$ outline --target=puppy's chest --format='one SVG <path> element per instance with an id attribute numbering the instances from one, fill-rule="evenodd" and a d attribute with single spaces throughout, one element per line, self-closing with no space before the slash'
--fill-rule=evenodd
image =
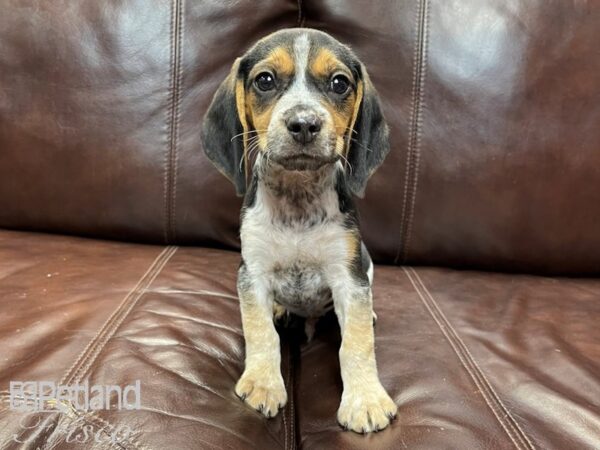
<path id="1" fill-rule="evenodd" d="M 306 265 L 300 262 L 288 267 L 276 268 L 267 278 L 275 302 L 283 306 L 290 311 L 301 316 L 308 317 L 318 317 L 328 308 L 331 302 L 331 291 L 326 281 L 321 267 Z"/>
<path id="2" fill-rule="evenodd" d="M 265 203 L 264 198 L 254 206 L 246 211 L 241 231 L 243 258 L 251 273 L 262 278 L 276 301 L 294 313 L 308 317 L 319 316 L 331 301 L 331 293 L 327 281 L 327 270 L 330 265 L 346 259 L 347 249 L 346 231 L 343 225 L 343 217 L 336 208 L 337 204 L 330 205 L 325 202 L 316 206 L 313 210 L 306 210 L 296 217 L 281 216 L 277 208 Z"/>

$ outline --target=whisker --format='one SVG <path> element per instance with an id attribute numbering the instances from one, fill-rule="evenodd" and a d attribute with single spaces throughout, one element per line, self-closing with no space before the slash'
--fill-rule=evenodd
<path id="1" fill-rule="evenodd" d="M 355 139 L 353 138 L 351 138 L 351 142 L 352 141 L 357 145 L 365 150 L 369 152 L 370 152 L 374 151 L 372 149 L 368 147 L 363 144 L 362 144 Z"/>
<path id="2" fill-rule="evenodd" d="M 247 159 L 249 164 L 251 159 L 253 155 L 253 153 L 257 152 L 260 148 L 260 143 L 259 136 L 254 136 L 256 137 L 253 137 L 248 140 L 249 144 L 246 150 L 246 157 L 245 159 Z M 240 170 L 241 172 L 244 159 L 244 158 L 243 157 L 240 161 L 239 171 Z"/>
<path id="3" fill-rule="evenodd" d="M 346 157 L 342 154 L 340 154 L 340 156 L 345 162 L 348 167 L 349 167 L 350 173 L 353 173 L 353 169 L 352 166 Z"/>
<path id="4" fill-rule="evenodd" d="M 334 128 L 338 129 L 342 129 L 344 132 L 349 131 L 352 133 L 357 134 L 359 132 L 349 127 L 337 126 Z"/>
<path id="5" fill-rule="evenodd" d="M 260 147 L 258 146 L 256 146 L 254 147 L 248 151 L 248 157 L 249 159 L 253 157 L 259 150 Z"/>
<path id="6" fill-rule="evenodd" d="M 268 130 L 259 129 L 261 130 L 255 129 L 257 130 L 251 130 L 240 133 L 237 134 L 232 137 L 230 141 L 232 142 L 235 139 L 241 136 L 253 134 L 252 133 L 266 132 Z"/>

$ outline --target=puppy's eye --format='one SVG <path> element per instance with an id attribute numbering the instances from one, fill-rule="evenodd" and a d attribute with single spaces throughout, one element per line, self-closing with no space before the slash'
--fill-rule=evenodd
<path id="1" fill-rule="evenodd" d="M 261 72 L 256 76 L 255 80 L 255 84 L 258 89 L 262 91 L 269 91 L 275 88 L 275 79 L 274 75 L 268 72 Z"/>
<path id="2" fill-rule="evenodd" d="M 350 81 L 346 76 L 341 74 L 336 74 L 330 81 L 330 87 L 329 85 L 330 90 L 336 94 L 341 95 L 345 94 L 348 90 L 350 86 Z"/>

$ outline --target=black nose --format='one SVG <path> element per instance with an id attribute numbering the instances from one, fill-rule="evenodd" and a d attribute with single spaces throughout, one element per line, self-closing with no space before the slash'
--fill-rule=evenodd
<path id="1" fill-rule="evenodd" d="M 286 125 L 289 132 L 292 136 L 294 140 L 303 145 L 309 143 L 314 140 L 314 139 L 321 129 L 322 122 L 317 115 L 311 112 L 303 112 L 305 111 L 295 114 L 286 121 Z"/>

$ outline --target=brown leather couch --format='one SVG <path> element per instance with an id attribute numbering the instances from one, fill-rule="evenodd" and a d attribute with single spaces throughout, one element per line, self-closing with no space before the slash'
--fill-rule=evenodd
<path id="1" fill-rule="evenodd" d="M 0 447 L 35 449 L 362 448 L 401 449 L 600 449 L 600 194 L 600 2 L 576 0 L 379 0 L 95 1 L 2 0 L 0 18 L 0 228 L 0 410 Z M 283 372 L 290 400 L 278 417 L 268 421 L 237 399 L 232 389 L 242 370 L 244 350 L 235 286 L 240 201 L 229 183 L 207 162 L 200 145 L 200 122 L 213 93 L 234 59 L 259 37 L 277 29 L 297 26 L 319 28 L 350 44 L 364 60 L 381 95 L 391 130 L 392 151 L 360 202 L 363 235 L 375 259 L 376 350 L 382 382 L 399 406 L 399 417 L 389 429 L 366 437 L 341 430 L 334 419 L 342 389 L 337 358 L 339 335 L 334 316 L 323 319 L 311 344 L 302 343 L 292 329 L 283 331 Z M 84 412 L 62 408 L 42 413 L 14 411 L 10 406 L 9 381 L 38 380 L 125 385 L 141 380 L 141 410 Z M 65 432 L 74 425 L 93 431 L 101 443 L 79 434 L 76 443 Z M 132 432 L 111 444 L 110 433 L 126 424 Z"/>

